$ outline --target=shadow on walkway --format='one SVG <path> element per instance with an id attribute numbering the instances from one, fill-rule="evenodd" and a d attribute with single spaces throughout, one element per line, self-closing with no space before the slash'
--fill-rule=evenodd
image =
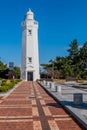
<path id="1" fill-rule="evenodd" d="M 87 110 L 87 103 L 84 103 L 80 105 L 76 105 L 72 103 L 74 102 L 68 101 L 61 101 L 61 103 L 68 106 L 72 106 L 73 108 L 77 108 L 85 110 Z M 61 108 L 61 106 L 56 103 L 49 103 L 45 105 L 50 106 L 58 108 Z"/>
<path id="2" fill-rule="evenodd" d="M 84 103 L 80 105 L 76 105 L 72 103 L 74 102 L 70 101 L 61 101 L 61 103 L 68 106 L 72 106 L 73 108 L 77 108 L 85 110 L 87 110 L 87 103 L 86 102 L 82 102 Z"/>
<path id="3" fill-rule="evenodd" d="M 55 103 L 47 103 L 46 106 L 51 106 L 57 108 L 61 108 L 61 106 L 59 104 Z"/>

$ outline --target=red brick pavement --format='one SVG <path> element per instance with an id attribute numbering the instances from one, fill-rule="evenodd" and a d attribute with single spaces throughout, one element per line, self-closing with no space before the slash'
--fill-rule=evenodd
<path id="1" fill-rule="evenodd" d="M 0 130 L 81 130 L 81 129 L 78 125 L 65 111 L 60 105 L 43 90 L 36 82 L 24 82 L 9 95 L 8 97 L 4 98 L 0 104 Z"/>

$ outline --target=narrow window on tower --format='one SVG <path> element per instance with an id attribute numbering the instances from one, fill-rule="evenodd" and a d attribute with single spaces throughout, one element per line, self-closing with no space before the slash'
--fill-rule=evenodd
<path id="1" fill-rule="evenodd" d="M 31 34 L 32 36 L 32 30 L 28 30 L 30 36 Z"/>
<path id="2" fill-rule="evenodd" d="M 29 57 L 29 63 L 32 63 L 32 57 Z"/>

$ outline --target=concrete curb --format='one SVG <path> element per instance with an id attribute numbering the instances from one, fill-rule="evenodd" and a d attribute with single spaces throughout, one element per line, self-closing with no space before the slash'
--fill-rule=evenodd
<path id="1" fill-rule="evenodd" d="M 74 119 L 74 121 L 75 119 L 77 123 L 82 127 L 83 127 L 84 130 L 87 130 L 87 120 L 76 111 L 72 109 L 72 107 L 66 105 L 62 102 L 62 98 L 60 98 L 54 94 L 55 93 L 48 90 L 50 89 L 48 89 L 42 85 L 43 84 L 38 83 L 50 96 L 54 98 L 54 100 L 55 100 L 61 104 L 59 105 L 63 105 L 62 106 Z"/>
<path id="2" fill-rule="evenodd" d="M 0 96 L 2 97 L 1 100 L 3 100 L 13 92 L 17 87 L 23 83 L 23 81 L 22 81 L 17 84 L 11 89 L 5 93 L 1 93 Z"/>

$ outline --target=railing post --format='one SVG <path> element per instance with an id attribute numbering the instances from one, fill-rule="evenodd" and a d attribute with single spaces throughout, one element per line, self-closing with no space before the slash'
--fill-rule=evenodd
<path id="1" fill-rule="evenodd" d="M 43 80 L 43 85 L 46 85 L 46 82 L 47 81 Z"/>
<path id="2" fill-rule="evenodd" d="M 58 92 L 61 93 L 61 86 L 59 84 L 58 88 Z"/>
<path id="3" fill-rule="evenodd" d="M 81 93 L 77 93 L 73 94 L 73 104 L 76 105 L 82 105 L 83 103 L 83 94 Z"/>
<path id="4" fill-rule="evenodd" d="M 50 82 L 48 80 L 47 85 L 48 89 L 49 88 L 49 84 Z"/>
<path id="5" fill-rule="evenodd" d="M 55 88 L 55 92 L 57 92 L 58 86 L 56 84 Z"/>
<path id="6" fill-rule="evenodd" d="M 51 82 L 51 90 L 54 90 L 55 83 L 53 82 Z"/>
<path id="7" fill-rule="evenodd" d="M 52 85 L 50 81 L 50 83 L 49 84 L 50 90 Z"/>

